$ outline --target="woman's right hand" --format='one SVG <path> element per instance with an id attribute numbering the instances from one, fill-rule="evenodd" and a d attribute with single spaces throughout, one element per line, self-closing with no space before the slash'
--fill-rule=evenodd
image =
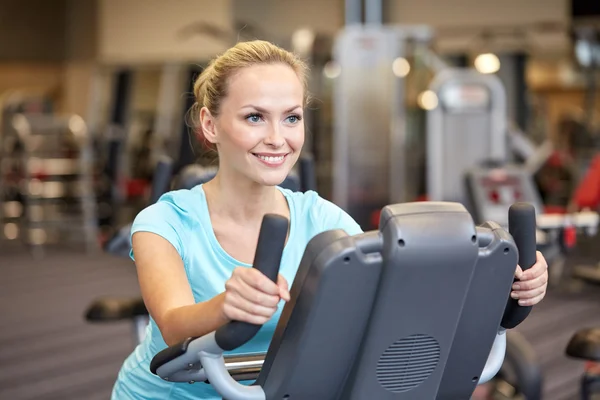
<path id="1" fill-rule="evenodd" d="M 223 312 L 226 318 L 231 321 L 239 321 L 246 322 L 257 325 L 262 325 L 268 321 L 277 310 L 277 306 L 280 300 L 289 301 L 290 297 L 287 280 L 281 275 L 278 275 L 278 283 L 272 281 L 256 268 L 238 267 L 233 272 L 231 277 L 225 284 L 225 289 L 223 305 Z"/>

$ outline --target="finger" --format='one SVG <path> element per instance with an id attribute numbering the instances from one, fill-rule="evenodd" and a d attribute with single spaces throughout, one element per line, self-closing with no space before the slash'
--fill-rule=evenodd
<path id="1" fill-rule="evenodd" d="M 547 269 L 547 265 L 546 261 L 541 252 L 537 251 L 536 254 L 536 263 L 532 267 L 527 270 L 523 272 L 523 274 L 520 279 L 523 280 L 527 280 L 532 279 L 544 273 Z"/>
<path id="2" fill-rule="evenodd" d="M 515 272 L 515 276 L 517 279 L 521 279 L 523 272 L 523 271 L 519 265 L 518 264 Z"/>
<path id="3" fill-rule="evenodd" d="M 246 322 L 257 325 L 262 325 L 266 323 L 271 318 L 268 317 L 257 315 L 252 314 L 233 306 L 229 304 L 224 304 L 224 311 L 227 317 L 228 318 L 233 321 L 237 321 Z"/>
<path id="4" fill-rule="evenodd" d="M 279 293 L 272 295 L 261 291 L 247 284 L 244 280 L 239 279 L 237 280 L 229 280 L 225 285 L 227 293 L 235 294 L 242 298 L 246 301 L 267 307 L 275 307 L 280 301 Z"/>
<path id="5" fill-rule="evenodd" d="M 546 290 L 545 286 L 541 286 L 543 287 L 537 287 L 533 289 L 529 290 L 520 291 L 514 291 L 511 293 L 511 297 L 515 299 L 520 299 L 526 300 L 534 298 L 540 295 L 540 294 L 544 294 Z"/>
<path id="6" fill-rule="evenodd" d="M 258 290 L 267 294 L 278 296 L 279 294 L 279 288 L 276 283 L 271 280 L 265 275 L 257 269 L 253 268 L 246 268 L 245 272 L 239 274 L 242 280 L 248 285 Z"/>
<path id="7" fill-rule="evenodd" d="M 278 278 L 278 285 L 280 289 L 280 297 L 286 302 L 290 300 L 290 296 L 288 284 L 287 280 L 281 275 L 279 275 Z"/>
<path id="8" fill-rule="evenodd" d="M 545 294 L 541 294 L 531 299 L 527 299 L 519 300 L 519 302 L 518 302 L 520 306 L 533 306 L 539 303 L 545 296 Z"/>
<path id="9" fill-rule="evenodd" d="M 259 317 L 270 318 L 274 314 L 277 309 L 277 303 L 273 306 L 267 306 L 249 301 L 238 293 L 227 293 L 225 301 L 227 305 L 247 314 Z"/>
<path id="10" fill-rule="evenodd" d="M 535 264 L 529 269 L 523 272 L 522 277 L 521 275 L 520 280 L 531 280 L 542 275 L 546 270 L 546 266 L 542 263 L 537 262 L 536 264 Z"/>
<path id="11" fill-rule="evenodd" d="M 521 280 L 514 283 L 512 287 L 513 290 L 529 290 L 540 287 L 544 285 L 548 282 L 548 274 L 545 270 L 541 275 L 529 280 Z"/>

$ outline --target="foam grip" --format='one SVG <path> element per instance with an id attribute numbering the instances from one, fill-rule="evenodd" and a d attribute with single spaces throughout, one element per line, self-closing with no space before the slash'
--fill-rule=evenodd
<path id="1" fill-rule="evenodd" d="M 253 266 L 274 282 L 277 282 L 282 255 L 288 231 L 288 221 L 285 217 L 273 214 L 267 214 L 263 218 L 256 251 Z M 215 340 L 219 347 L 225 351 L 232 350 L 241 346 L 253 338 L 262 326 L 239 321 L 231 321 L 217 330 L 215 334 Z"/>
<path id="2" fill-rule="evenodd" d="M 172 159 L 166 156 L 162 156 L 158 161 L 155 169 L 151 189 L 150 204 L 156 203 L 161 196 L 169 191 L 170 187 L 170 183 L 172 178 L 174 164 Z"/>
<path id="3" fill-rule="evenodd" d="M 512 205 L 509 210 L 509 231 L 513 238 L 519 253 L 518 263 L 522 270 L 524 271 L 532 267 L 536 262 L 536 218 L 535 209 L 532 204 L 519 202 Z M 509 297 L 505 311 L 501 322 L 501 326 L 506 329 L 511 329 L 515 327 L 525 320 L 531 311 L 532 306 L 520 306 L 517 299 L 513 299 Z"/>

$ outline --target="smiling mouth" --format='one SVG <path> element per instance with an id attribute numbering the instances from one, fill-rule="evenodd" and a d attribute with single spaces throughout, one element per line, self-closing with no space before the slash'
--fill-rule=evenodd
<path id="1" fill-rule="evenodd" d="M 285 160 L 288 154 L 277 155 L 275 156 L 270 156 L 253 153 L 252 153 L 256 158 L 264 164 L 271 166 L 278 166 L 282 164 Z"/>

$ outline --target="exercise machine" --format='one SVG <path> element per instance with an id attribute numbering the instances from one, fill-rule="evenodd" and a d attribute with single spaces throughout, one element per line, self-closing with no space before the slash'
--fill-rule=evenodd
<path id="1" fill-rule="evenodd" d="M 387 206 L 382 210 L 379 230 L 351 236 L 340 230 L 327 231 L 316 236 L 308 244 L 290 291 L 291 299 L 284 308 L 255 384 L 247 386 L 235 381 L 236 370 L 225 363 L 223 353 L 235 349 L 252 339 L 261 326 L 234 321 L 205 336 L 187 339 L 158 353 L 151 362 L 151 371 L 169 382 L 208 382 L 225 398 L 230 399 L 401 399 L 468 399 L 478 384 L 489 381 L 500 369 L 505 353 L 506 329 L 514 328 L 527 317 L 532 307 L 521 307 L 509 296 L 517 262 L 526 269 L 535 264 L 535 210 L 528 203 L 515 204 L 509 211 L 509 233 L 492 221 L 477 226 L 462 204 L 446 202 L 418 202 Z M 272 280 L 276 279 L 288 225 L 286 218 L 270 215 L 263 220 L 254 265 Z M 243 357 L 237 356 L 234 363 L 243 364 Z"/>
<path id="2" fill-rule="evenodd" d="M 540 400 L 542 396 L 543 372 L 534 350 L 532 346 L 520 332 L 516 330 L 509 330 L 507 333 L 507 341 L 505 358 L 502 366 L 493 380 L 489 383 L 492 387 L 492 391 L 495 399 L 515 399 Z"/>
<path id="3" fill-rule="evenodd" d="M 174 163 L 170 157 L 162 155 L 156 163 L 150 192 L 149 204 L 153 204 L 158 201 L 161 196 L 170 190 Z M 131 228 L 131 224 L 127 224 L 121 228 L 110 238 L 104 243 L 104 250 L 111 254 L 124 257 L 128 257 L 131 249 L 131 240 L 130 236 Z"/>
<path id="4" fill-rule="evenodd" d="M 427 199 L 434 201 L 455 201 L 464 204 L 478 222 L 493 220 L 506 227 L 506 213 L 511 204 L 518 201 L 530 202 L 536 208 L 538 228 L 548 231 L 571 225 L 584 230 L 589 234 L 595 234 L 598 222 L 597 213 L 577 213 L 566 216 L 548 215 L 544 213 L 544 206 L 535 185 L 529 167 L 515 163 L 509 149 L 509 138 L 506 123 L 506 103 L 504 89 L 499 79 L 493 75 L 483 75 L 472 69 L 445 69 L 436 75 L 429 88 L 440 103 L 427 113 L 427 144 L 428 148 L 427 181 Z"/>
<path id="5" fill-rule="evenodd" d="M 566 348 L 566 355 L 572 358 L 584 361 L 586 362 L 586 369 L 581 379 L 580 388 L 581 400 L 591 400 L 594 393 L 600 393 L 600 361 L 600 328 L 585 328 L 575 333 L 570 340 Z"/>
<path id="6" fill-rule="evenodd" d="M 516 163 L 510 151 L 511 146 L 506 121 L 506 102 L 504 89 L 498 77 L 491 75 L 483 75 L 472 69 L 442 69 L 435 77 L 430 86 L 430 91 L 438 100 L 438 105 L 427 112 L 427 199 L 435 201 L 455 201 L 464 204 L 478 223 L 491 219 L 506 227 L 506 213 L 510 205 L 518 201 L 530 202 L 536 209 L 538 250 L 543 253 L 550 266 L 551 282 L 559 282 L 563 274 L 563 263 L 565 255 L 575 244 L 575 239 L 578 231 L 590 236 L 596 234 L 599 218 L 597 212 L 581 212 L 564 214 L 546 213 L 541 197 L 534 183 L 531 165 Z"/>

